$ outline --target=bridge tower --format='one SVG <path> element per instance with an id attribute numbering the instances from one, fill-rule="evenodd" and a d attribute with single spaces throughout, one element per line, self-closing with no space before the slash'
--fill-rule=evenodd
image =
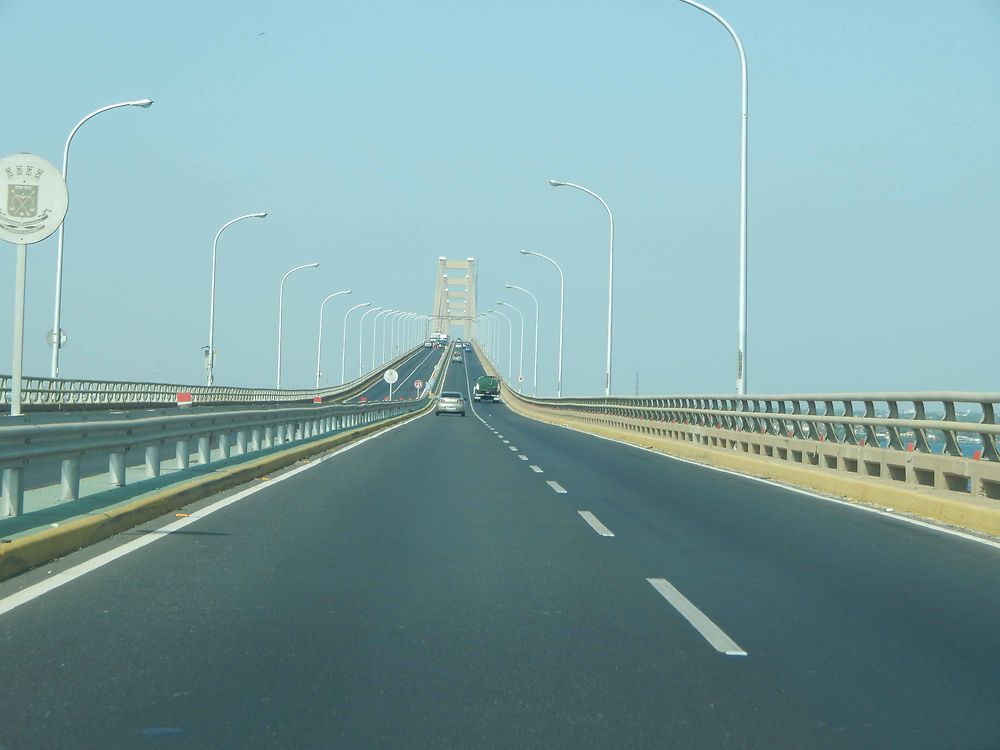
<path id="1" fill-rule="evenodd" d="M 461 260 L 450 260 L 443 256 L 438 258 L 433 311 L 433 332 L 448 333 L 453 325 L 461 328 L 461 337 L 465 340 L 471 340 L 473 336 L 473 322 L 477 314 L 476 303 L 477 276 L 475 259 L 471 257 Z"/>

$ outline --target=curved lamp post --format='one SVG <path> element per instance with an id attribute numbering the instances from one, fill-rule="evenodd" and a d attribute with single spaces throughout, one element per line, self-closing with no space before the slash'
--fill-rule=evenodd
<path id="1" fill-rule="evenodd" d="M 376 366 L 376 353 L 377 327 L 380 317 L 395 312 L 395 310 L 389 309 L 384 309 L 375 315 L 373 322 L 372 353 L 372 361 L 371 370 L 374 371 Z M 384 332 L 385 328 L 383 324 L 383 343 L 384 341 Z M 384 360 L 384 342 L 383 344 L 383 362 Z"/>
<path id="2" fill-rule="evenodd" d="M 529 295 L 533 301 L 535 306 L 534 346 L 533 367 L 533 396 L 537 396 L 537 371 L 538 339 L 539 307 L 537 298 L 532 292 L 520 286 L 509 284 L 505 284 L 506 288 L 519 290 Z"/>
<path id="3" fill-rule="evenodd" d="M 277 351 L 277 388 L 281 389 L 282 338 L 282 322 L 283 300 L 283 290 L 284 284 L 288 277 L 294 273 L 306 269 L 319 267 L 319 262 L 300 265 L 287 271 L 283 276 L 279 286 L 278 334 Z"/>
<path id="4" fill-rule="evenodd" d="M 366 317 L 373 312 L 377 313 L 383 309 L 381 306 L 376 306 L 366 311 L 360 316 L 359 323 L 359 364 L 358 377 L 360 378 L 363 373 L 363 343 L 364 339 L 363 332 L 363 322 Z"/>
<path id="5" fill-rule="evenodd" d="M 554 187 L 567 186 L 580 190 L 600 201 L 608 213 L 610 225 L 609 262 L 608 303 L 607 344 L 605 391 L 606 396 L 610 396 L 612 349 L 613 296 L 614 248 L 614 224 L 613 215 L 608 205 L 599 195 L 584 187 L 573 183 L 554 180 L 549 180 L 549 184 Z"/>
<path id="6" fill-rule="evenodd" d="M 498 310 L 492 310 L 491 308 L 490 312 L 494 312 L 501 317 L 507 322 L 508 332 L 508 379 L 512 378 L 512 322 L 509 316 Z"/>
<path id="7" fill-rule="evenodd" d="M 498 300 L 496 304 L 511 308 L 517 313 L 520 319 L 520 344 L 518 382 L 519 389 L 523 389 L 523 366 L 524 344 L 524 326 L 525 320 L 523 314 L 518 308 L 511 304 Z"/>
<path id="8" fill-rule="evenodd" d="M 214 335 L 217 252 L 217 244 L 220 236 L 226 228 L 239 221 L 250 218 L 263 218 L 267 216 L 267 212 L 258 212 L 240 216 L 224 224 L 218 231 L 213 241 L 211 278 L 210 307 L 209 336 L 207 359 L 207 385 L 212 386 L 214 382 L 214 370 L 215 358 Z"/>
<path id="9" fill-rule="evenodd" d="M 740 167 L 740 222 L 739 255 L 738 328 L 738 345 L 736 390 L 738 395 L 745 395 L 747 387 L 747 151 L 748 129 L 748 74 L 746 56 L 742 43 L 732 26 L 721 16 L 713 10 L 693 0 L 680 0 L 706 13 L 718 21 L 730 35 L 735 43 L 739 54 L 741 66 L 741 144 Z"/>
<path id="10" fill-rule="evenodd" d="M 352 293 L 352 290 L 343 290 L 327 296 L 322 302 L 320 306 L 319 321 L 319 329 L 317 353 L 317 360 L 315 385 L 316 389 L 320 389 L 321 371 L 322 340 L 323 326 L 323 319 L 324 309 L 327 302 L 335 297 L 342 295 L 348 295 Z"/>
<path id="11" fill-rule="evenodd" d="M 367 307 L 371 306 L 371 302 L 367 302 L 363 303 L 360 303 L 347 310 L 344 317 L 342 340 L 342 367 L 341 384 L 346 383 L 346 357 L 347 327 L 349 315 L 355 310 L 363 307 Z"/>
<path id="12" fill-rule="evenodd" d="M 559 332 L 558 370 L 557 377 L 557 397 L 561 399 L 563 363 L 564 301 L 564 277 L 562 269 L 556 261 L 544 254 L 533 251 L 521 250 L 521 254 L 535 256 L 539 257 L 553 265 L 559 273 L 560 281 L 560 299 Z"/>
<path id="13" fill-rule="evenodd" d="M 50 373 L 51 378 L 58 378 L 59 360 L 59 352 L 61 348 L 61 306 L 64 235 L 65 220 L 58 228 L 55 289 L 55 301 L 53 331 L 54 331 L 51 360 Z M 83 124 L 92 118 L 100 114 L 114 109 L 133 106 L 143 108 L 147 108 L 153 104 L 153 99 L 142 99 L 121 102 L 105 106 L 90 113 L 80 120 L 70 132 L 64 146 L 62 173 L 63 180 L 68 183 L 68 162 L 70 145 L 77 132 Z"/>

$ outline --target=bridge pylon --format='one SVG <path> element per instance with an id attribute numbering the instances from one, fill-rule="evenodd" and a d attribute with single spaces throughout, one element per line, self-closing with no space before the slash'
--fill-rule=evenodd
<path id="1" fill-rule="evenodd" d="M 461 337 L 465 340 L 471 340 L 473 336 L 473 324 L 477 314 L 476 303 L 477 279 L 476 260 L 471 257 L 461 260 L 453 260 L 442 256 L 438 258 L 433 309 L 433 332 L 447 334 L 454 325 L 462 329 Z"/>

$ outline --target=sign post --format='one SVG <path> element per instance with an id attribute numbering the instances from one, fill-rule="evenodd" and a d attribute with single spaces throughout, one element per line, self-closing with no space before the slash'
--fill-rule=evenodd
<path id="1" fill-rule="evenodd" d="M 397 371 L 389 367 L 384 373 L 383 376 L 384 381 L 389 384 L 389 400 L 391 403 L 392 397 L 392 386 L 398 380 L 399 376 Z"/>
<path id="2" fill-rule="evenodd" d="M 419 398 L 424 384 L 422 380 L 416 379 L 414 382 L 414 386 L 416 390 L 416 397 Z"/>
<path id="3" fill-rule="evenodd" d="M 24 321 L 27 245 L 43 240 L 55 231 L 63 221 L 68 205 L 68 195 L 65 183 L 59 171 L 45 159 L 29 154 L 17 154 L 0 159 L 0 183 L 7 183 L 5 188 L 0 184 L 0 238 L 17 246 L 12 364 L 11 416 L 21 415 L 22 393 Z"/>

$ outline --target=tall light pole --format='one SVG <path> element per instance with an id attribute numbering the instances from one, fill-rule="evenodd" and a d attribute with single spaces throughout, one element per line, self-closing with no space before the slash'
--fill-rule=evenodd
<path id="1" fill-rule="evenodd" d="M 386 340 L 387 336 L 391 331 L 396 318 L 404 314 L 404 311 L 393 311 L 383 322 L 382 360 L 384 364 L 387 360 L 386 351 Z M 392 355 L 392 340 L 390 337 L 389 344 L 389 355 L 390 359 Z"/>
<path id="2" fill-rule="evenodd" d="M 365 317 L 366 317 L 373 312 L 377 313 L 383 309 L 381 306 L 376 306 L 366 311 L 360 316 L 359 323 L 359 364 L 358 377 L 360 378 L 363 373 L 363 343 L 364 339 L 363 332 L 363 324 Z"/>
<path id="3" fill-rule="evenodd" d="M 293 268 L 284 274 L 279 286 L 278 332 L 277 351 L 277 389 L 281 388 L 282 337 L 283 288 L 285 281 L 291 275 L 296 272 L 306 269 L 319 267 L 319 262 L 300 265 Z"/>
<path id="4" fill-rule="evenodd" d="M 61 327 L 61 307 L 64 235 L 65 220 L 60 225 L 58 231 L 55 288 L 55 299 L 50 378 L 58 378 L 59 362 L 59 352 L 62 346 Z M 63 180 L 68 183 L 68 162 L 70 145 L 77 132 L 83 124 L 92 118 L 100 114 L 114 109 L 133 106 L 143 108 L 147 108 L 153 104 L 153 99 L 142 99 L 121 102 L 105 106 L 88 114 L 77 123 L 70 132 L 64 146 L 62 173 Z"/>
<path id="5" fill-rule="evenodd" d="M 342 290 L 327 296 L 322 302 L 320 306 L 319 321 L 319 328 L 317 354 L 316 379 L 316 389 L 320 389 L 321 375 L 322 338 L 323 328 L 323 319 L 324 309 L 327 302 L 335 297 L 342 295 L 348 295 L 352 293 L 352 290 Z"/>
<path id="6" fill-rule="evenodd" d="M 525 250 L 520 250 L 521 254 L 526 255 L 530 255 L 539 257 L 553 265 L 557 269 L 560 279 L 560 302 L 559 325 L 559 342 L 558 363 L 557 386 L 557 397 L 561 398 L 563 364 L 564 302 L 564 277 L 562 269 L 556 261 L 547 256 L 537 252 Z"/>
<path id="7" fill-rule="evenodd" d="M 362 307 L 367 307 L 371 306 L 371 302 L 366 302 L 364 303 L 360 303 L 352 307 L 345 313 L 343 325 L 342 344 L 342 367 L 341 384 L 346 383 L 346 353 L 347 331 L 348 319 L 351 312 Z"/>
<path id="8" fill-rule="evenodd" d="M 522 312 L 516 307 L 508 303 L 498 300 L 496 304 L 511 308 L 517 313 L 520 319 L 520 346 L 518 378 L 519 389 L 523 389 L 523 366 L 524 344 L 524 326 L 525 320 Z"/>
<path id="9" fill-rule="evenodd" d="M 741 67 L 741 130 L 739 262 L 738 319 L 738 340 L 736 389 L 738 396 L 747 392 L 747 153 L 748 131 L 748 74 L 746 56 L 742 43 L 732 26 L 721 16 L 713 10 L 693 0 L 681 0 L 713 17 L 725 28 L 735 43 L 739 54 Z"/>
<path id="10" fill-rule="evenodd" d="M 378 322 L 380 317 L 395 312 L 395 310 L 389 309 L 384 309 L 375 315 L 373 322 L 372 353 L 372 363 L 371 370 L 374 371 L 376 366 L 376 351 L 377 329 Z M 383 344 L 383 362 L 384 360 L 384 342 Z M 383 324 L 383 335 L 385 328 Z M 384 334 L 383 336 L 383 343 L 384 341 Z"/>
<path id="11" fill-rule="evenodd" d="M 608 213 L 610 225 L 609 260 L 608 307 L 607 340 L 606 372 L 605 387 L 605 396 L 610 396 L 612 350 L 613 297 L 614 247 L 614 224 L 613 215 L 608 205 L 599 195 L 584 187 L 573 183 L 554 180 L 549 180 L 549 184 L 554 187 L 567 186 L 580 190 L 600 201 Z"/>
<path id="12" fill-rule="evenodd" d="M 529 295 L 533 301 L 535 306 L 534 348 L 533 365 L 533 396 L 537 396 L 537 371 L 538 339 L 539 307 L 537 298 L 532 292 L 520 286 L 509 284 L 505 284 L 506 288 L 518 290 L 523 292 Z"/>
<path id="13" fill-rule="evenodd" d="M 239 221 L 250 218 L 263 218 L 267 216 L 267 212 L 258 212 L 240 216 L 224 224 L 218 231 L 213 241 L 211 279 L 209 337 L 207 360 L 207 385 L 212 386 L 214 382 L 214 369 L 215 359 L 214 336 L 216 280 L 217 252 L 217 244 L 220 236 L 226 228 Z"/>
<path id="14" fill-rule="evenodd" d="M 512 378 L 512 322 L 509 316 L 498 310 L 490 310 L 501 317 L 507 322 L 508 330 L 508 379 Z"/>

